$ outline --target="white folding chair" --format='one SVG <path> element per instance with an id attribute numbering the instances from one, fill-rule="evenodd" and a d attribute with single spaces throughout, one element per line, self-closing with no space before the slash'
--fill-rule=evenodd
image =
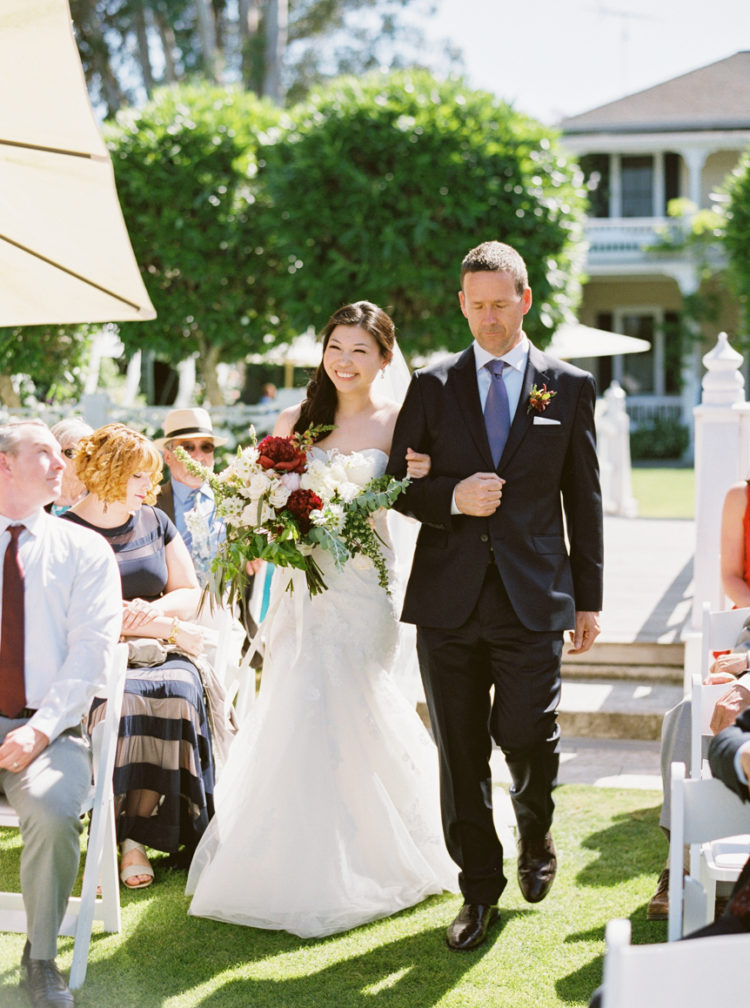
<path id="1" fill-rule="evenodd" d="M 747 995 L 747 953 L 750 937 L 744 934 L 712 937 L 679 942 L 634 946 L 630 944 L 631 929 L 630 920 L 616 919 L 607 923 L 602 1008 L 663 1008 L 678 1005 L 682 1008 L 707 1008 L 711 1006 L 737 1006 L 743 1004 Z"/>
<path id="2" fill-rule="evenodd" d="M 80 897 L 71 897 L 59 933 L 75 937 L 73 958 L 69 981 L 71 989 L 79 988 L 85 979 L 93 920 L 100 921 L 107 932 L 120 932 L 121 923 L 112 780 L 128 654 L 127 644 L 117 644 L 114 650 L 108 673 L 106 716 L 92 732 L 94 782 L 81 809 L 81 815 L 90 810 L 91 818 Z M 0 897 L 0 931 L 27 932 L 26 916 L 21 893 L 1 892 Z M 19 827 L 18 819 L 13 809 L 0 793 L 0 826 Z M 101 895 L 96 894 L 98 885 L 101 889 Z"/>
<path id="3" fill-rule="evenodd" d="M 732 610 L 712 611 L 708 603 L 703 604 L 702 660 L 701 675 L 693 675 L 691 698 L 691 739 L 690 774 L 691 778 L 710 777 L 710 770 L 703 758 L 703 740 L 713 736 L 710 724 L 716 702 L 730 689 L 730 683 L 705 685 L 701 680 L 708 672 L 714 660 L 714 652 L 732 650 L 750 612 L 750 608 Z M 707 893 L 715 892 L 717 883 L 734 883 L 750 853 L 750 836 L 742 834 L 738 836 L 717 838 L 692 849 L 690 874 L 695 877 L 702 876 L 714 882 L 707 887 Z M 699 856 L 704 861 L 701 869 L 696 862 Z"/>
<path id="4" fill-rule="evenodd" d="M 716 877 L 708 869 L 701 847 L 721 838 L 730 838 L 746 845 L 740 856 L 743 864 L 747 859 L 750 846 L 750 836 L 736 837 L 750 826 L 750 810 L 735 793 L 720 781 L 713 778 L 686 779 L 684 763 L 673 763 L 671 769 L 671 817 L 669 867 L 670 871 L 669 890 L 668 940 L 673 941 L 713 920 L 716 886 Z M 686 844 L 690 847 L 690 873 L 683 878 L 683 849 Z"/>

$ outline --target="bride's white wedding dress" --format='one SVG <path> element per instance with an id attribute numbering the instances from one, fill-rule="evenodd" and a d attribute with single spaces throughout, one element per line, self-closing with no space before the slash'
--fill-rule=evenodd
<path id="1" fill-rule="evenodd" d="M 378 585 L 376 572 L 355 559 L 338 572 L 329 553 L 316 554 L 328 588 L 312 599 L 304 591 L 284 592 L 285 572 L 280 571 L 271 605 L 260 697 L 234 741 L 216 791 L 216 813 L 196 851 L 187 880 L 191 914 L 265 929 L 284 929 L 302 937 L 324 936 L 390 915 L 444 889 L 456 890 L 456 867 L 446 852 L 440 824 L 437 750 L 417 715 L 389 673 L 398 644 L 398 624 L 393 601 Z M 372 464 L 361 474 L 362 484 L 384 471 L 388 457 L 377 448 L 359 452 Z M 377 529 L 388 543 L 387 515 L 381 515 Z"/>

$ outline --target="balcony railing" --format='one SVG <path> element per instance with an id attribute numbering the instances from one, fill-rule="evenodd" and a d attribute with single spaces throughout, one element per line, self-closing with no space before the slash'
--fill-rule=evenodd
<path id="1" fill-rule="evenodd" d="M 586 225 L 586 237 L 589 244 L 589 255 L 609 255 L 638 254 L 644 249 L 655 245 L 664 240 L 665 228 L 680 230 L 680 225 L 675 220 L 666 218 L 590 218 Z"/>

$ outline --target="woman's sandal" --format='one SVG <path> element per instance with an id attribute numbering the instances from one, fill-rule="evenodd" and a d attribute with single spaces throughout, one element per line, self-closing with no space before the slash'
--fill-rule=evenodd
<path id="1" fill-rule="evenodd" d="M 127 839 L 121 843 L 121 856 L 120 879 L 125 887 L 131 889 L 138 889 L 150 886 L 154 878 L 154 871 L 146 856 L 145 847 L 140 843 Z M 138 851 L 141 855 L 142 860 L 132 862 L 125 866 L 122 865 L 122 858 L 132 851 Z M 148 875 L 147 880 L 134 883 L 130 883 L 130 879 Z"/>

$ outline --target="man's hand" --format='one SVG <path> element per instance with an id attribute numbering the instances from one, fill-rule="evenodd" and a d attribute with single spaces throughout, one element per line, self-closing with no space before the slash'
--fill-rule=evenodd
<path id="1" fill-rule="evenodd" d="M 719 684 L 732 682 L 743 673 L 748 670 L 748 653 L 731 653 L 719 656 L 711 666 L 709 673 L 703 683 L 708 684 Z"/>
<path id="2" fill-rule="evenodd" d="M 260 570 L 264 565 L 265 561 L 259 558 L 246 561 L 246 573 L 249 575 L 257 575 Z"/>
<path id="3" fill-rule="evenodd" d="M 27 767 L 49 744 L 49 738 L 41 732 L 27 724 L 25 724 L 8 732 L 0 748 L 0 767 L 15 772 L 19 772 Z"/>
<path id="4" fill-rule="evenodd" d="M 473 516 L 486 517 L 494 514 L 500 504 L 502 493 L 502 488 L 505 482 L 495 473 L 483 473 L 479 472 L 468 477 L 457 484 L 454 493 L 455 503 L 461 513 Z"/>
<path id="5" fill-rule="evenodd" d="M 567 654 L 580 654 L 589 650 L 600 633 L 599 618 L 599 612 L 577 611 L 575 618 L 575 629 L 568 632 L 573 646 Z"/>
<path id="6" fill-rule="evenodd" d="M 737 682 L 724 694 L 720 698 L 715 705 L 710 724 L 711 731 L 716 734 L 733 723 L 741 712 L 750 705 L 750 689 Z"/>

